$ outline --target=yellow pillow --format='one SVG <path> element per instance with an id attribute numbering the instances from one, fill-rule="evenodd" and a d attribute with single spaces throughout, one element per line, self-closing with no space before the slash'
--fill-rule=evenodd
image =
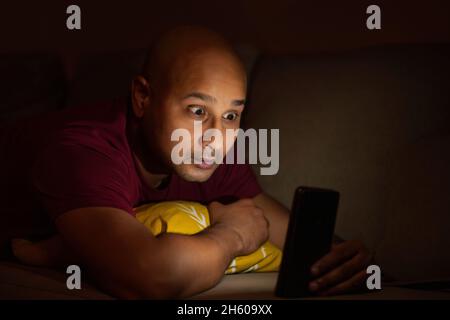
<path id="1" fill-rule="evenodd" d="M 154 236 L 164 233 L 174 233 L 188 235 L 196 234 L 206 228 L 210 225 L 209 215 L 207 207 L 196 202 L 180 201 L 168 201 L 158 203 L 146 204 L 133 209 L 136 214 L 136 218 L 148 228 Z M 253 272 L 263 272 L 278 271 L 281 260 L 282 253 L 276 246 L 267 241 L 257 250 L 249 255 L 236 257 L 231 263 L 225 273 L 226 274 Z"/>

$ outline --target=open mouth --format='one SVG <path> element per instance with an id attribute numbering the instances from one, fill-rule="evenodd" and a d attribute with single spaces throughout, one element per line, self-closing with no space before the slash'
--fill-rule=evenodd
<path id="1" fill-rule="evenodd" d="M 215 162 L 215 159 L 208 159 L 205 158 L 201 159 L 195 159 L 194 164 L 197 167 L 201 169 L 208 169 L 212 168 Z M 201 160 L 201 164 L 200 162 Z"/>

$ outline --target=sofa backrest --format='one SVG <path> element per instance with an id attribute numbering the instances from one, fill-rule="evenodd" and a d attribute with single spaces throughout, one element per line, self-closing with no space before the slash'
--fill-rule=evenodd
<path id="1" fill-rule="evenodd" d="M 450 236 L 443 231 L 438 218 L 427 224 L 427 230 L 421 230 L 421 221 L 427 217 L 438 214 L 441 219 L 446 209 L 446 223 L 450 222 L 450 207 L 447 200 L 432 197 L 433 190 L 429 190 L 427 199 L 408 199 L 406 190 L 402 190 L 402 201 L 410 200 L 410 204 L 395 202 L 398 185 L 403 185 L 408 181 L 417 198 L 421 182 L 418 172 L 414 175 L 418 180 L 404 180 L 413 170 L 420 171 L 425 170 L 420 161 L 413 165 L 403 167 L 403 175 L 392 170 L 392 166 L 406 164 L 410 153 L 429 150 L 421 144 L 416 151 L 414 145 L 424 139 L 439 139 L 450 132 L 450 45 L 425 45 L 370 48 L 353 52 L 314 55 L 266 56 L 258 62 L 250 90 L 250 105 L 247 111 L 246 125 L 255 128 L 280 128 L 280 168 L 277 175 L 259 177 L 264 189 L 290 207 L 295 186 L 302 185 L 331 188 L 342 192 L 336 228 L 336 233 L 345 238 L 361 238 L 370 248 L 394 252 L 390 257 L 394 260 L 396 245 L 402 232 L 409 237 L 417 237 L 416 242 L 422 237 L 421 231 L 428 234 L 438 233 L 432 242 L 425 242 L 421 249 L 431 248 L 435 243 L 450 243 Z M 408 219 L 410 214 L 415 215 L 417 234 L 413 234 L 395 225 L 391 225 L 394 211 L 397 220 Z M 420 208 L 441 209 L 440 213 L 434 212 L 409 212 L 414 206 L 415 201 L 427 203 Z M 441 185 L 447 189 L 438 194 L 450 193 L 449 183 Z M 443 167 L 442 177 L 448 177 L 448 167 Z M 426 186 L 437 188 L 439 184 L 429 182 Z M 433 157 L 439 156 L 439 149 L 433 149 Z M 432 165 L 437 159 L 430 159 L 427 165 Z"/>

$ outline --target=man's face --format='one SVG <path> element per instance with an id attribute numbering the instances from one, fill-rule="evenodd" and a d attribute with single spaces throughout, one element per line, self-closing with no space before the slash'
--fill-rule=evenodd
<path id="1" fill-rule="evenodd" d="M 187 59 L 177 65 L 163 96 L 159 100 L 156 106 L 151 107 L 152 111 L 153 140 L 156 144 L 156 149 L 160 151 L 163 161 L 185 180 L 201 182 L 206 181 L 212 174 L 217 167 L 218 163 L 212 163 L 212 158 L 199 158 L 197 153 L 194 157 L 194 149 L 201 150 L 202 154 L 205 148 L 210 148 L 216 152 L 221 151 L 224 157 L 228 151 L 225 146 L 231 147 L 232 143 L 226 141 L 226 129 L 239 129 L 241 116 L 244 106 L 245 100 L 246 82 L 245 75 L 242 70 L 229 56 L 216 53 L 206 53 L 198 55 L 191 59 Z M 175 129 L 185 129 L 190 132 L 191 154 L 186 156 L 191 159 L 191 164 L 174 164 L 171 159 L 172 149 L 179 141 L 171 141 L 171 136 Z M 203 134 L 209 128 L 220 130 L 224 141 L 205 141 Z M 201 135 L 194 137 L 194 121 L 201 121 L 202 127 Z M 202 160 L 201 164 L 194 164 L 195 159 Z"/>

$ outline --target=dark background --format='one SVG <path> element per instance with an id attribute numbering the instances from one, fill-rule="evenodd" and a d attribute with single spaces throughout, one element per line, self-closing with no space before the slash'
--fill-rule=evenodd
<path id="1" fill-rule="evenodd" d="M 146 47 L 155 35 L 172 26 L 180 24 L 200 24 L 215 29 L 236 43 L 252 44 L 260 50 L 269 53 L 288 53 L 334 51 L 350 49 L 380 44 L 450 42 L 450 6 L 448 1 L 325 1 L 272 0 L 216 1 L 209 0 L 183 1 L 64 1 L 3 1 L 0 5 L 0 52 L 33 52 L 40 51 L 60 53 L 64 59 L 69 76 L 80 54 L 106 51 L 129 50 Z M 381 6 L 382 20 L 382 30 L 371 31 L 366 28 L 366 9 L 371 3 Z M 76 31 L 66 29 L 66 7 L 71 4 L 78 4 L 81 8 L 82 29 Z"/>
<path id="2" fill-rule="evenodd" d="M 449 232 L 450 218 L 450 124 L 450 1 L 302 1 L 284 0 L 262 1 L 92 1 L 17 1 L 0 1 L 0 122 L 12 122 L 17 118 L 128 94 L 131 77 L 138 73 L 145 55 L 144 50 L 160 32 L 179 24 L 195 24 L 209 27 L 228 37 L 239 48 L 251 48 L 243 57 L 250 75 L 248 119 L 249 128 L 280 128 L 280 172 L 274 176 L 259 176 L 260 183 L 269 194 L 289 207 L 294 188 L 300 184 L 339 190 L 342 194 L 335 233 L 346 239 L 359 239 L 376 252 L 376 260 L 387 274 L 400 281 L 425 281 L 450 278 Z M 55 274 L 45 280 L 39 272 L 25 272 L 19 264 L 12 267 L 0 263 L 0 297 L 67 297 L 65 275 Z M 10 194 L 20 194 L 22 186 L 12 170 L 0 167 L 7 179 L 0 179 L 6 193 L 0 193 L 0 203 L 11 204 L 0 223 L 0 236 L 7 240 L 46 222 L 40 215 L 30 220 L 21 204 L 33 205 L 33 201 L 11 201 Z M 371 3 L 381 6 L 382 31 L 366 29 L 366 9 Z M 68 30 L 66 9 L 71 3 L 81 6 L 82 31 Z M 24 156 L 11 157 L 6 151 L 0 154 L 16 160 L 13 165 L 29 169 L 30 149 L 22 148 Z M 378 298 L 426 296 L 423 292 L 406 294 L 386 290 Z M 28 140 L 8 139 L 9 145 L 30 145 Z M 244 282 L 232 292 L 238 295 L 248 289 L 248 283 Z M 103 297 L 103 293 L 90 290 L 84 296 Z M 18 226 L 19 230 L 8 229 L 8 223 Z M 431 293 L 430 297 L 439 297 L 438 293 Z M 63 281 L 51 281 L 53 276 Z"/>

